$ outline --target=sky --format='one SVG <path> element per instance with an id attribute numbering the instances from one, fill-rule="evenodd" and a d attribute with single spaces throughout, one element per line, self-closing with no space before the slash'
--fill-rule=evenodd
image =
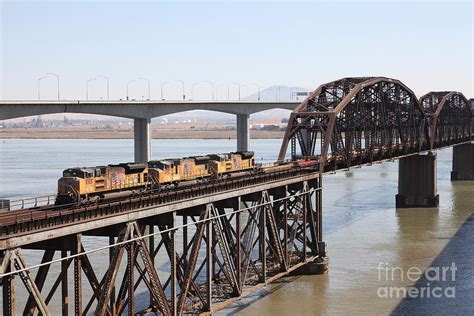
<path id="1" fill-rule="evenodd" d="M 1 1 L 1 99 L 38 99 L 38 79 L 49 72 L 60 75 L 60 99 L 86 99 L 87 80 L 100 74 L 110 78 L 110 99 L 125 99 L 127 94 L 127 82 L 140 78 L 150 79 L 151 99 L 161 98 L 161 82 L 173 80 L 184 80 L 185 94 L 190 97 L 192 85 L 197 82 L 213 81 L 222 96 L 226 83 L 235 82 L 246 85 L 244 93 L 255 93 L 256 84 L 265 87 L 277 84 L 314 89 L 322 83 L 349 76 L 384 76 L 399 79 L 420 96 L 428 91 L 441 90 L 454 90 L 462 92 L 469 98 L 474 97 L 473 61 L 474 49 L 473 2 L 433 1 L 362 2 L 356 1 L 307 2 L 284 1 L 213 1 L 209 2 L 193 1 L 120 1 L 57 1 L 51 2 Z M 57 99 L 56 77 L 48 76 L 40 81 L 40 98 L 45 99 Z M 106 98 L 106 82 L 102 77 L 89 82 L 89 99 Z M 131 98 L 147 97 L 147 81 L 139 80 L 129 84 L 129 94 Z M 178 99 L 181 95 L 181 82 L 175 81 L 163 85 L 164 97 Z M 210 84 L 202 83 L 194 86 L 194 99 L 210 99 Z M 237 86 L 231 87 L 231 98 L 236 98 Z"/>

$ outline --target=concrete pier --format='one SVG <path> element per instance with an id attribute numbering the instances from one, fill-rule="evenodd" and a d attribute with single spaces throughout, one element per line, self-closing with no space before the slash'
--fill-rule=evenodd
<path id="1" fill-rule="evenodd" d="M 148 162 L 151 158 L 151 136 L 150 127 L 151 119 L 134 119 L 134 150 L 135 162 L 138 163 Z"/>
<path id="2" fill-rule="evenodd" d="M 426 155 L 415 155 L 400 159 L 399 165 L 398 193 L 396 196 L 396 207 L 399 208 L 426 207 L 437 207 L 439 203 L 439 195 L 437 194 L 436 175 L 436 155 L 430 152 Z"/>
<path id="3" fill-rule="evenodd" d="M 250 142 L 249 121 L 249 115 L 247 114 L 238 114 L 237 117 L 237 151 L 248 151 L 249 149 Z"/>
<path id="4" fill-rule="evenodd" d="M 468 144 L 464 144 L 453 147 L 453 157 L 452 164 L 451 181 L 464 180 L 474 180 L 474 143 L 470 143 Z"/>

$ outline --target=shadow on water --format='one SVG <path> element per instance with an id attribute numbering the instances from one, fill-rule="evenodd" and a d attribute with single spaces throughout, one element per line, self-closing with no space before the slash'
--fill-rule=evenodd
<path id="1" fill-rule="evenodd" d="M 293 313 L 304 315 L 313 314 L 315 310 L 326 310 L 326 300 L 320 299 L 328 285 L 328 274 L 316 276 L 292 275 L 279 279 L 265 287 L 250 294 L 244 298 L 225 308 L 217 313 L 219 315 L 233 315 L 237 314 L 248 315 L 253 315 L 257 313 L 263 315 L 290 315 Z M 255 311 L 251 306 L 258 301 L 266 303 Z M 314 276 L 319 280 L 314 283 Z M 301 295 L 303 291 L 307 295 Z"/>
<path id="2" fill-rule="evenodd" d="M 420 279 L 412 286 L 418 290 L 418 295 L 406 296 L 397 306 L 393 311 L 391 315 L 448 315 L 454 312 L 458 315 L 474 315 L 474 299 L 472 295 L 474 283 L 474 213 L 472 213 L 441 252 L 425 271 Z M 445 277 L 443 277 L 443 267 L 447 268 L 452 266 L 453 262 L 457 269 L 453 275 L 452 270 L 446 270 Z M 422 289 L 424 289 L 424 294 L 421 298 Z M 438 286 L 441 290 L 435 290 Z"/>
<path id="3" fill-rule="evenodd" d="M 290 286 L 293 281 L 297 280 L 301 276 L 292 276 L 283 278 L 273 281 L 271 287 L 265 287 L 258 290 L 248 295 L 244 298 L 222 310 L 221 314 L 228 314 L 226 313 L 234 314 L 240 312 L 244 310 L 248 307 L 255 302 L 264 298 L 282 289 L 286 286 Z"/>

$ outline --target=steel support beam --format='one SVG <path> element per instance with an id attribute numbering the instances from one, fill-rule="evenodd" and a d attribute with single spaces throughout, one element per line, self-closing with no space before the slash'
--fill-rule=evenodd
<path id="1" fill-rule="evenodd" d="M 314 264 L 318 258 L 323 262 L 314 246 L 321 244 L 318 234 L 320 205 L 314 201 L 314 194 L 320 190 L 320 182 L 302 180 L 291 185 L 283 184 L 270 190 L 261 190 L 238 197 L 229 197 L 214 203 L 205 203 L 170 213 L 152 215 L 143 220 L 111 225 L 104 236 L 103 232 L 96 238 L 106 238 L 110 244 L 118 243 L 110 251 L 104 250 L 105 260 L 94 262 L 88 256 L 81 242 L 81 235 L 98 233 L 91 225 L 93 231 L 61 237 L 58 243 L 64 261 L 60 263 L 61 272 L 43 301 L 40 291 L 49 266 L 41 267 L 34 281 L 28 272 L 17 272 L 34 300 L 35 308 L 45 315 L 49 313 L 47 304 L 62 304 L 64 316 L 68 311 L 68 299 L 67 276 L 71 273 L 74 277 L 74 314 L 116 315 L 125 313 L 131 315 L 153 313 L 165 315 L 181 315 L 189 313 L 213 313 L 260 288 L 266 284 L 295 271 L 310 273 L 316 269 L 300 270 L 305 266 Z M 15 306 L 12 276 L 2 278 L 4 314 L 11 315 Z M 150 293 L 150 305 L 144 310 L 137 310 L 135 293 L 140 286 L 144 286 Z M 160 266 L 165 259 L 169 264 L 169 275 L 163 284 L 160 280 L 154 262 L 154 256 L 160 256 Z M 186 234 L 180 232 L 175 219 L 177 215 L 186 217 L 183 221 L 194 226 L 186 229 Z M 14 250 L 13 267 L 17 270 L 26 266 L 21 259 L 18 250 Z M 107 270 L 100 281 L 93 268 L 108 263 Z M 43 264 L 51 259 L 54 252 L 44 243 Z M 82 301 L 82 292 L 93 291 L 86 305 Z M 153 233 L 157 227 L 157 239 L 144 237 L 143 232 Z M 8 265 L 3 264 L 0 273 L 9 272 L 10 261 L 8 257 Z M 116 280 L 120 286 L 117 296 L 114 295 Z M 54 294 L 62 283 L 61 296 Z M 28 303 L 21 310 L 32 310 Z M 61 302 L 50 302 L 56 296 Z M 71 255 L 81 255 L 67 258 L 69 251 Z"/>
<path id="2" fill-rule="evenodd" d="M 61 281 L 61 293 L 62 303 L 61 301 L 62 309 L 62 315 L 64 316 L 68 316 L 69 312 L 69 304 L 68 283 L 68 277 L 67 272 L 68 268 L 68 264 L 67 260 L 63 260 L 61 263 L 61 272 L 62 276 Z M 63 250 L 61 252 L 61 257 L 63 258 L 67 257 L 67 251 Z"/>

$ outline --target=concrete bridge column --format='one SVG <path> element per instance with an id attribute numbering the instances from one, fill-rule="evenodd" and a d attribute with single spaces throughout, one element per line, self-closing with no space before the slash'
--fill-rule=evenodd
<path id="1" fill-rule="evenodd" d="M 451 181 L 462 180 L 474 180 L 474 143 L 470 143 L 468 144 L 464 144 L 453 147 L 453 157 L 452 164 Z"/>
<path id="2" fill-rule="evenodd" d="M 238 114 L 237 117 L 237 151 L 248 151 L 249 149 L 250 142 L 249 121 L 249 115 L 247 114 Z"/>
<path id="3" fill-rule="evenodd" d="M 138 163 L 148 162 L 151 158 L 151 136 L 150 127 L 151 119 L 134 119 L 134 150 L 135 162 Z"/>
<path id="4" fill-rule="evenodd" d="M 436 155 L 430 152 L 426 155 L 416 155 L 403 158 L 399 160 L 398 194 L 396 196 L 396 207 L 399 208 L 426 207 L 437 207 L 439 203 L 439 195 L 437 194 L 436 179 Z"/>

